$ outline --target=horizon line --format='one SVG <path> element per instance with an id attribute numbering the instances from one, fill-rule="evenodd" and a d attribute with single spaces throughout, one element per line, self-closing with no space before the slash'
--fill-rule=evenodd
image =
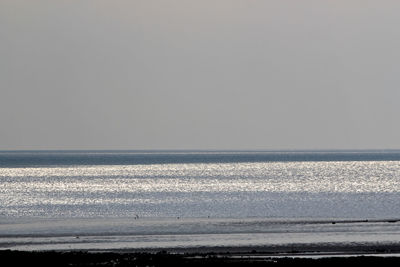
<path id="1" fill-rule="evenodd" d="M 0 152 L 336 152 L 367 151 L 400 151 L 400 148 L 356 148 L 337 148 L 333 149 L 327 148 L 323 148 L 321 149 L 0 149 Z"/>

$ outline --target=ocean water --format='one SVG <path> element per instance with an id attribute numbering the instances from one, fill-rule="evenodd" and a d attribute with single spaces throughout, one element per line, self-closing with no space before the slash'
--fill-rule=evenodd
<path id="1" fill-rule="evenodd" d="M 0 155 L 0 248 L 29 249 L 122 249 L 224 246 L 259 246 L 308 243 L 400 243 L 400 151 L 241 151 L 16 151 L 2 151 Z"/>

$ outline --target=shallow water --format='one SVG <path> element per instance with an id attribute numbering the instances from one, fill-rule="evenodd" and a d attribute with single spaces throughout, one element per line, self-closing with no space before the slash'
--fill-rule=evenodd
<path id="1" fill-rule="evenodd" d="M 299 220 L 275 219 L 271 220 L 258 218 L 247 219 L 209 218 L 190 218 L 182 219 L 158 218 L 134 219 L 130 218 L 106 219 L 79 219 L 75 218 L 66 220 L 54 219 L 32 219 L 15 222 L 9 221 L 0 225 L 0 249 L 40 250 L 57 249 L 87 249 L 91 250 L 124 249 L 147 249 L 219 247 L 270 247 L 286 245 L 300 245 L 311 244 L 326 247 L 345 244 L 364 245 L 383 245 L 398 244 L 400 237 L 400 222 L 390 223 L 386 221 L 368 221 L 336 220 L 334 224 L 329 220 Z"/>

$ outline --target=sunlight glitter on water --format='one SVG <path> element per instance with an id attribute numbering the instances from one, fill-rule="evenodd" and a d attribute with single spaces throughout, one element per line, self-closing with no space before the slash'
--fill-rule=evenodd
<path id="1" fill-rule="evenodd" d="M 302 202 L 304 207 L 317 205 L 321 200 L 326 202 L 321 208 L 327 208 L 335 203 L 320 194 L 329 194 L 333 201 L 344 199 L 343 205 L 363 201 L 364 194 L 369 194 L 369 201 L 381 202 L 387 206 L 393 205 L 393 194 L 400 192 L 400 162 L 395 161 L 357 162 L 291 162 L 170 164 L 99 166 L 18 168 L 0 168 L 0 203 L 2 203 L 1 214 L 11 215 L 10 211 L 15 210 L 17 214 L 27 212 L 54 212 L 54 216 L 67 210 L 77 209 L 83 214 L 102 214 L 102 209 L 110 212 L 110 205 L 117 205 L 116 210 L 122 214 L 129 214 L 135 209 L 142 212 L 147 208 L 147 214 L 157 214 L 164 209 L 180 213 L 182 209 L 203 210 L 213 210 L 214 214 L 222 214 L 235 206 L 234 202 L 239 200 L 244 207 L 257 207 L 260 211 L 264 208 L 295 210 L 294 202 Z M 220 205 L 210 208 L 210 201 Z M 252 216 L 252 211 L 246 210 L 247 215 Z M 279 193 L 279 199 L 271 194 Z M 290 205 L 286 207 L 278 207 L 278 205 Z M 224 215 L 237 212 L 233 210 Z M 136 208 L 136 204 L 143 205 Z"/>

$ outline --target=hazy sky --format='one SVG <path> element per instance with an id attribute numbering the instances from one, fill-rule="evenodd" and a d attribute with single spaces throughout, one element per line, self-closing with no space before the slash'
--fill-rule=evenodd
<path id="1" fill-rule="evenodd" d="M 162 0 L 124 1 L 0 0 L 0 149 L 319 149 L 400 148 L 400 1 L 352 0 L 258 0 Z"/>

